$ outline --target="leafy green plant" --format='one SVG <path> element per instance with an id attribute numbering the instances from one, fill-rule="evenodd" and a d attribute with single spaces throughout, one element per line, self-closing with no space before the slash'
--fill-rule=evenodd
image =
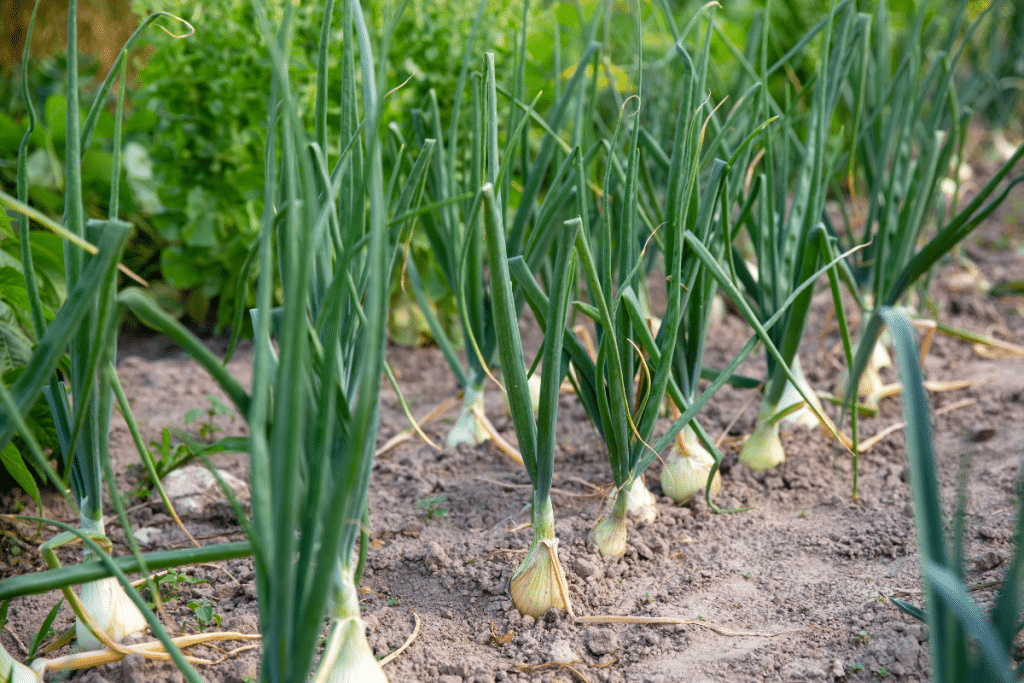
<path id="1" fill-rule="evenodd" d="M 449 509 L 440 505 L 447 500 L 447 496 L 442 495 L 440 496 L 434 496 L 426 497 L 417 501 L 416 508 L 420 510 L 424 511 L 424 520 L 429 521 L 445 517 L 449 514 Z"/>
<path id="2" fill-rule="evenodd" d="M 233 421 L 235 412 L 216 396 L 206 396 L 209 405 L 206 409 L 194 408 L 187 411 L 184 420 L 185 424 L 188 425 L 203 418 L 197 425 L 199 439 L 212 444 L 214 435 L 224 431 L 214 421 L 217 416 L 229 416 Z"/>
<path id="3" fill-rule="evenodd" d="M 181 630 L 184 631 L 189 624 L 193 625 L 197 633 L 202 633 L 212 626 L 220 627 L 221 621 L 221 617 L 214 610 L 214 605 L 208 600 L 202 599 L 200 600 L 189 600 L 186 607 L 193 612 L 193 618 L 183 621 Z"/>
<path id="4" fill-rule="evenodd" d="M 154 580 L 159 589 L 161 600 L 165 601 L 177 598 L 183 588 L 200 584 L 209 583 L 208 579 L 203 579 L 198 577 L 189 575 L 172 568 Z M 152 600 L 146 603 L 151 607 L 155 606 L 155 601 Z"/>
<path id="5" fill-rule="evenodd" d="M 180 15 L 197 27 L 197 37 L 184 42 L 157 35 L 152 40 L 157 49 L 139 69 L 140 88 L 132 95 L 134 106 L 128 132 L 138 135 L 152 160 L 161 211 L 151 217 L 145 238 L 157 252 L 161 278 L 169 287 L 163 302 L 171 311 L 201 323 L 212 317 L 218 327 L 243 324 L 242 311 L 254 305 L 255 249 L 263 208 L 264 92 L 273 68 L 260 44 L 252 39 L 254 12 L 246 0 L 219 0 L 198 4 L 185 0 L 132 0 L 133 11 L 143 16 L 157 9 Z M 374 4 L 368 30 L 379 39 L 385 26 L 390 26 L 391 68 L 405 84 L 381 103 L 385 118 L 421 105 L 432 89 L 439 94 L 439 108 L 446 114 L 450 111 L 459 61 L 483 54 L 483 45 L 503 44 L 519 16 L 513 5 L 487 4 L 479 24 L 481 39 L 464 55 L 464 37 L 476 10 L 475 4 L 420 0 L 414 12 L 391 16 L 391 6 Z M 317 46 L 321 29 L 321 6 L 304 2 L 291 10 L 293 36 L 288 75 L 295 86 L 296 106 L 305 125 L 312 126 L 318 74 Z M 333 50 L 325 54 L 324 72 L 341 73 L 342 52 Z M 421 240 L 414 240 L 413 249 L 425 272 L 435 267 Z M 286 0 L 267 0 L 268 13 L 278 17 L 289 4 Z M 326 138 L 323 153 L 338 154 L 347 141 Z M 393 298 L 397 299 L 401 283 L 393 280 Z"/>

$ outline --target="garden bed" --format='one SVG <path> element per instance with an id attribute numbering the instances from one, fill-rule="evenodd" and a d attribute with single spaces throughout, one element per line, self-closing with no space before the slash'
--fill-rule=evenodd
<path id="1" fill-rule="evenodd" d="M 920 574 L 902 433 L 893 432 L 860 459 L 859 496 L 851 498 L 852 460 L 819 433 L 797 429 L 784 437 L 788 460 L 777 469 L 758 475 L 736 463 L 739 445 L 756 418 L 757 398 L 751 392 L 725 387 L 703 412 L 703 423 L 714 438 L 724 434 L 720 507 L 751 509 L 733 514 L 715 514 L 702 500 L 680 508 L 661 496 L 656 521 L 631 527 L 624 557 L 603 559 L 589 538 L 611 476 L 598 438 L 573 394 L 562 394 L 553 497 L 561 555 L 577 615 L 674 616 L 690 621 L 676 625 L 580 624 L 552 611 L 538 620 L 520 616 L 506 593 L 506 583 L 529 545 L 529 483 L 523 470 L 491 444 L 438 451 L 413 439 L 377 458 L 370 490 L 370 550 L 361 589 L 370 643 L 379 657 L 403 645 L 420 618 L 420 634 L 385 670 L 391 681 L 734 681 L 926 680 L 928 673 L 927 629 L 894 608 L 890 596 L 921 604 Z M 1024 415 L 1024 358 L 983 358 L 966 342 L 938 334 L 925 361 L 926 380 L 971 380 L 969 387 L 930 394 L 947 513 L 951 515 L 962 455 L 970 458 L 966 578 L 981 604 L 993 595 L 1014 551 Z M 202 370 L 158 338 L 122 343 L 119 372 L 146 440 L 159 440 L 162 427 L 183 427 L 187 410 L 208 406 L 206 396 L 223 396 Z M 251 559 L 180 569 L 205 583 L 180 582 L 165 607 L 173 630 L 195 631 L 204 625 L 187 602 L 211 606 L 223 629 L 257 633 L 259 624 Z M 1021 299 L 992 299 L 963 265 L 946 264 L 929 287 L 942 323 L 1019 343 L 1024 337 Z M 962 250 L 989 283 L 1020 278 L 1020 191 L 966 243 Z M 457 391 L 456 383 L 437 349 L 390 348 L 389 359 L 415 415 L 422 415 Z M 820 293 L 801 354 L 806 374 L 817 390 L 830 390 L 842 359 L 827 293 Z M 57 593 L 14 600 L 1 640 L 19 658 L 58 597 Z M 130 660 L 74 674 L 71 681 L 180 681 L 168 664 Z M 43 567 L 32 544 L 33 528 L 3 522 L 7 540 L 0 547 L 0 578 Z M 133 527 L 160 530 L 147 549 L 181 547 L 185 539 L 159 502 L 128 500 Z M 226 504 L 216 504 L 184 523 L 203 544 L 243 538 Z M 708 365 L 724 366 L 750 334 L 742 319 L 730 313 L 709 338 Z M 123 493 L 137 485 L 136 456 L 125 425 L 116 418 L 110 442 Z M 210 681 L 245 681 L 257 674 L 258 651 L 253 648 L 199 671 Z M 406 428 L 394 391 L 384 388 L 378 444 Z M 887 398 L 876 417 L 860 421 L 862 439 L 903 419 L 899 398 Z M 487 411 L 506 440 L 516 439 L 496 389 L 488 388 Z M 217 466 L 245 480 L 248 460 L 239 453 L 214 457 Z M 73 523 L 76 517 L 51 491 L 45 496 L 47 516 Z M 228 366 L 246 383 L 251 353 L 244 345 Z M 228 433 L 244 434 L 243 420 L 217 416 L 211 422 Z M 20 492 L 3 496 L 3 513 L 33 505 Z M 424 429 L 440 443 L 451 421 L 438 420 Z M 527 348 L 539 346 L 540 332 L 528 322 L 523 334 Z M 764 360 L 757 354 L 739 372 L 759 377 Z M 115 522 L 109 527 L 119 555 L 128 552 Z M 54 625 L 65 629 L 74 621 L 66 607 Z M 207 646 L 195 654 L 217 660 L 223 653 Z M 646 478 L 657 495 L 657 462 Z"/>

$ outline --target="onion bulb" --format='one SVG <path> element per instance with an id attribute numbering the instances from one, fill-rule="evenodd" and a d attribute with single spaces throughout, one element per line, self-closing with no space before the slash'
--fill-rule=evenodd
<path id="1" fill-rule="evenodd" d="M 26 665 L 21 663 L 16 660 L 0 645 L 0 680 L 12 683 L 42 683 L 43 678 Z"/>
<path id="2" fill-rule="evenodd" d="M 781 422 L 813 429 L 821 423 L 814 412 L 808 408 L 807 403 L 796 388 L 797 384 L 809 398 L 811 404 L 820 414 L 824 414 L 822 406 L 815 391 L 805 378 L 798 356 L 794 356 L 790 369 L 798 381 L 795 385 L 787 380 L 780 400 L 773 408 L 773 412 L 798 403 L 804 404 L 797 409 L 781 418 Z"/>
<path id="3" fill-rule="evenodd" d="M 319 668 L 313 683 L 387 683 L 387 679 L 376 659 L 367 641 L 365 633 L 366 625 L 361 618 L 356 616 L 333 620 L 331 632 L 324 649 L 322 661 L 330 662 L 330 666 Z"/>
<path id="4" fill-rule="evenodd" d="M 563 569 L 557 555 L 558 538 L 544 539 L 535 538 L 524 560 L 510 580 L 509 592 L 516 607 L 522 614 L 538 618 L 552 608 L 564 610 L 568 609 L 564 596 L 568 595 L 567 585 Z"/>
<path id="5" fill-rule="evenodd" d="M 339 566 L 335 572 L 334 592 L 330 609 L 331 629 L 312 683 L 387 683 L 387 679 L 375 657 L 366 637 L 366 624 L 361 618 L 360 606 L 352 568 L 348 566 Z"/>
<path id="6" fill-rule="evenodd" d="M 884 385 L 880 372 L 881 368 L 888 366 L 892 364 L 891 358 L 881 337 L 873 347 L 871 355 L 861 374 L 858 385 L 858 396 L 864 398 L 865 404 L 871 407 L 877 407 Z M 845 398 L 849 383 L 849 369 L 845 368 L 836 381 L 835 394 L 841 398 Z"/>
<path id="7" fill-rule="evenodd" d="M 446 448 L 452 448 L 461 443 L 475 445 L 488 440 L 490 436 L 483 423 L 477 415 L 478 411 L 482 413 L 484 405 L 483 390 L 465 389 L 465 395 L 461 412 L 448 434 L 445 444 Z"/>
<path id="8" fill-rule="evenodd" d="M 535 418 L 538 415 L 541 389 L 541 376 L 538 374 L 534 374 L 527 379 L 532 411 Z M 504 409 L 506 415 L 511 416 L 511 408 L 507 392 L 503 387 L 502 389 L 502 396 Z"/>
<path id="9" fill-rule="evenodd" d="M 714 458 L 700 443 L 691 427 L 687 424 L 680 434 L 666 459 L 661 476 L 661 486 L 666 495 L 677 503 L 685 503 L 691 500 L 706 487 L 708 478 L 714 465 Z M 716 471 L 711 486 L 711 492 L 716 494 L 720 491 L 721 483 L 720 473 Z"/>
<path id="10" fill-rule="evenodd" d="M 624 512 L 617 514 L 614 509 L 611 514 L 602 517 L 595 526 L 592 532 L 592 536 L 602 556 L 619 556 L 625 554 L 627 535 L 627 524 Z"/>
<path id="11" fill-rule="evenodd" d="M 638 522 L 652 522 L 657 516 L 656 497 L 648 490 L 641 475 L 633 480 L 632 484 L 628 484 L 625 489 L 626 503 L 626 511 Z M 613 504 L 618 492 L 614 492 L 608 497 Z"/>
<path id="12" fill-rule="evenodd" d="M 140 610 L 124 591 L 117 578 L 108 577 L 82 584 L 80 599 L 85 610 L 92 618 L 100 629 L 113 641 L 118 642 L 128 636 L 139 634 L 148 625 Z M 94 650 L 104 648 L 103 643 L 92 633 L 81 619 L 76 618 L 76 633 L 79 646 L 84 650 Z"/>
<path id="13" fill-rule="evenodd" d="M 742 447 L 739 458 L 740 463 L 757 472 L 763 472 L 778 465 L 786 459 L 779 433 L 779 423 L 766 418 L 759 418 L 754 430 Z"/>

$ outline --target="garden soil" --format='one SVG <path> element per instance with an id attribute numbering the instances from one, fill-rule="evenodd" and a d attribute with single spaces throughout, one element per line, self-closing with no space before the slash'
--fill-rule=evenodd
<path id="1" fill-rule="evenodd" d="M 718 507 L 744 511 L 718 515 L 702 500 L 680 507 L 661 495 L 657 461 L 646 477 L 658 500 L 655 521 L 630 525 L 626 555 L 604 559 L 588 537 L 611 487 L 605 452 L 574 394 L 561 395 L 553 499 L 560 554 L 577 616 L 675 617 L 673 625 L 581 623 L 553 610 L 538 619 L 519 615 L 507 593 L 507 583 L 531 541 L 526 472 L 490 442 L 440 451 L 413 438 L 377 457 L 371 485 L 368 559 L 361 589 L 369 642 L 379 657 L 402 647 L 420 623 L 417 637 L 384 670 L 392 682 L 457 683 L 507 681 L 673 682 L 836 681 L 925 681 L 930 671 L 926 628 L 897 609 L 889 598 L 922 604 L 920 571 L 903 433 L 895 430 L 860 458 L 857 497 L 852 496 L 854 467 L 851 456 L 817 431 L 795 429 L 784 435 L 786 463 L 762 475 L 737 464 L 738 449 L 757 417 L 757 392 L 726 387 L 699 416 L 725 453 Z M 962 461 L 970 464 L 966 521 L 966 578 L 980 604 L 989 605 L 1012 556 L 1024 433 L 1024 362 L 939 333 L 924 360 L 926 380 L 966 384 L 930 395 L 945 513 L 952 519 Z M 939 268 L 928 289 L 935 316 L 945 324 L 1019 344 L 1024 343 L 1023 299 L 986 295 L 985 285 L 1022 277 L 1022 194 L 1018 193 L 964 244 L 959 257 Z M 187 410 L 208 407 L 207 395 L 225 399 L 208 376 L 162 338 L 132 338 L 122 344 L 118 369 L 146 441 L 158 441 L 165 426 L 197 433 L 201 420 L 185 425 Z M 192 633 L 202 626 L 188 603 L 211 606 L 223 630 L 259 632 L 252 561 L 241 559 L 179 570 L 199 583 L 180 582 L 166 602 L 166 627 Z M 128 431 L 118 417 L 109 440 L 134 529 L 147 529 L 146 549 L 181 548 L 188 543 L 160 502 L 132 497 L 140 477 Z M 389 357 L 402 391 L 418 417 L 453 396 L 458 387 L 437 348 L 390 348 Z M 817 391 L 829 392 L 843 362 L 828 293 L 819 293 L 801 357 L 806 374 Z M 198 667 L 205 680 L 232 683 L 255 680 L 259 646 L 226 642 L 192 649 L 194 655 L 219 662 Z M 20 659 L 59 593 L 13 600 L 0 642 Z M 132 658 L 69 675 L 72 681 L 141 683 L 182 680 L 168 664 Z M 33 528 L 3 520 L 0 571 L 4 577 L 41 569 Z M 213 502 L 199 516 L 183 512 L 186 528 L 204 544 L 244 538 L 226 502 Z M 710 333 L 707 364 L 724 367 L 751 334 L 732 311 Z M 383 444 L 407 426 L 394 389 L 384 386 L 378 444 Z M 883 399 L 878 415 L 860 421 L 861 438 L 898 424 L 903 417 L 899 397 Z M 496 387 L 487 394 L 487 412 L 505 439 L 516 441 Z M 215 465 L 245 481 L 248 471 L 244 454 L 216 455 Z M 227 365 L 244 383 L 250 379 L 251 350 L 244 346 Z M 50 491 L 45 498 L 47 515 L 73 524 L 73 513 Z M 211 422 L 225 434 L 245 434 L 240 417 L 216 416 Z M 442 444 L 452 412 L 424 427 L 428 437 Z M 32 505 L 22 492 L 10 492 L 1 499 L 4 513 Z M 743 374 L 761 376 L 764 356 L 759 350 L 740 367 Z M 526 348 L 539 347 L 536 325 L 523 323 Z M 123 533 L 111 522 L 117 554 L 127 552 Z M 66 605 L 54 625 L 63 630 L 74 622 Z M 66 550 L 63 561 L 76 562 L 77 552 Z"/>

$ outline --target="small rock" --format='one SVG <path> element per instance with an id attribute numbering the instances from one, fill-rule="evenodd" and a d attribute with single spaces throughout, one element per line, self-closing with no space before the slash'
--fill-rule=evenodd
<path id="1" fill-rule="evenodd" d="M 917 639 L 914 635 L 908 634 L 899 639 L 895 647 L 895 659 L 904 666 L 911 669 L 916 666 L 921 649 Z"/>
<path id="2" fill-rule="evenodd" d="M 96 671 L 91 671 L 82 679 L 81 683 L 110 683 L 107 679 L 100 675 L 100 673 Z"/>
<path id="3" fill-rule="evenodd" d="M 1003 563 L 1006 559 L 1005 554 L 994 551 L 987 551 L 973 559 L 975 571 L 982 572 L 993 569 Z"/>
<path id="4" fill-rule="evenodd" d="M 653 559 L 655 556 L 651 549 L 639 538 L 636 538 L 631 541 L 631 544 L 636 551 L 639 557 L 648 560 Z"/>
<path id="5" fill-rule="evenodd" d="M 124 658 L 121 663 L 121 683 L 143 683 L 145 660 L 141 654 L 131 654 Z"/>
<path id="6" fill-rule="evenodd" d="M 599 578 L 603 571 L 601 565 L 584 557 L 577 557 L 573 564 L 573 569 L 577 575 L 585 580 L 593 578 Z"/>
<path id="7" fill-rule="evenodd" d="M 414 538 L 419 536 L 423 529 L 423 523 L 417 519 L 413 519 L 405 524 L 402 528 L 402 532 L 403 534 Z"/>
<path id="8" fill-rule="evenodd" d="M 173 471 L 164 478 L 162 483 L 168 497 L 181 517 L 195 517 L 202 516 L 210 506 L 225 500 L 215 475 L 201 465 L 189 465 Z M 215 471 L 240 502 L 248 501 L 249 493 L 247 483 L 220 469 Z M 150 502 L 161 503 L 159 494 L 155 492 L 150 495 Z"/>
<path id="9" fill-rule="evenodd" d="M 589 651 L 596 656 L 600 656 L 612 653 L 620 647 L 616 633 L 610 628 L 589 628 L 586 633 L 586 641 Z"/>
<path id="10" fill-rule="evenodd" d="M 439 666 L 439 672 L 444 675 L 456 676 L 462 679 L 469 677 L 471 674 L 470 667 L 467 661 L 458 665 L 452 664 L 447 664 Z"/>
<path id="11" fill-rule="evenodd" d="M 846 673 L 842 660 L 837 658 L 832 663 L 830 672 L 834 679 L 838 680 L 845 679 Z"/>
<path id="12" fill-rule="evenodd" d="M 450 563 L 450 559 L 445 550 L 438 542 L 435 541 L 430 543 L 424 560 L 426 567 L 432 571 L 435 571 L 441 567 L 447 567 Z"/>
<path id="13" fill-rule="evenodd" d="M 557 639 L 550 643 L 548 650 L 548 660 L 551 661 L 569 663 L 577 660 L 578 658 L 567 640 L 561 639 Z"/>
<path id="14" fill-rule="evenodd" d="M 436 679 L 437 683 L 463 683 L 464 680 L 463 677 L 455 675 L 441 675 Z"/>
<path id="15" fill-rule="evenodd" d="M 161 529 L 151 526 L 136 529 L 133 534 L 137 542 L 142 546 L 151 547 L 157 545 L 160 540 Z"/>
<path id="16" fill-rule="evenodd" d="M 235 631 L 245 633 L 259 633 L 259 622 L 257 614 L 247 613 L 242 613 L 230 617 L 224 620 L 222 626 L 223 630 L 228 631 Z"/>
<path id="17" fill-rule="evenodd" d="M 783 667 L 781 673 L 783 681 L 824 681 L 826 677 L 824 666 L 816 662 L 810 660 L 798 658 L 787 662 Z"/>

